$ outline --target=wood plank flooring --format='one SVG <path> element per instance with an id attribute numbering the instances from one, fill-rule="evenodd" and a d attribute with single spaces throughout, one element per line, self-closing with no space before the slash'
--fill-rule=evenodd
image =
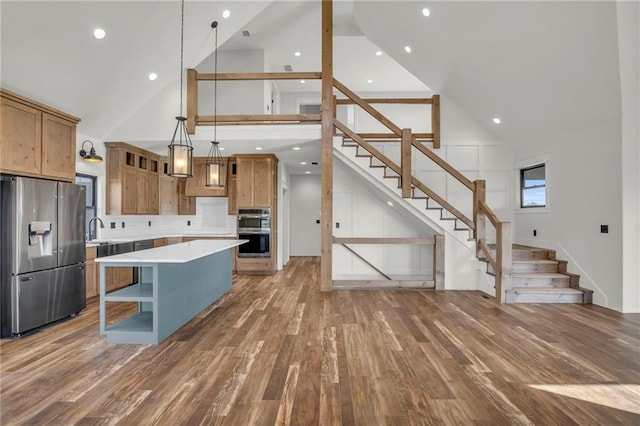
<path id="1" fill-rule="evenodd" d="M 476 291 L 363 291 L 320 293 L 319 288 L 319 258 L 294 258 L 284 270 L 271 276 L 235 276 L 232 291 L 159 345 L 110 345 L 99 333 L 97 302 L 92 301 L 79 317 L 50 326 L 20 339 L 0 341 L 0 425 L 39 425 L 193 425 L 204 424 L 245 425 L 508 425 L 640 425 L 640 315 L 625 315 L 590 305 L 500 305 Z M 135 309 L 131 304 L 113 309 L 114 317 Z"/>

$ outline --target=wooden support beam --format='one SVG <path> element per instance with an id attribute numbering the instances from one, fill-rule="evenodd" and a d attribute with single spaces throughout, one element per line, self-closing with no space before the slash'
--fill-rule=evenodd
<path id="1" fill-rule="evenodd" d="M 333 235 L 332 231 L 333 219 L 333 149 L 334 119 L 333 86 L 334 82 L 333 71 L 333 0 L 323 0 L 322 4 L 321 43 L 322 49 L 322 104 L 321 108 L 322 128 L 321 163 L 321 258 L 320 283 L 321 291 L 329 291 L 333 290 L 332 268 Z"/>
<path id="2" fill-rule="evenodd" d="M 401 150 L 401 189 L 403 198 L 410 198 L 412 194 L 411 186 L 412 164 L 412 160 L 411 156 L 412 150 L 412 138 L 411 129 L 402 129 Z"/>
<path id="3" fill-rule="evenodd" d="M 505 291 L 511 288 L 512 268 L 512 231 L 511 222 L 503 222 L 496 228 L 496 275 L 495 284 L 496 298 L 499 303 L 505 303 Z"/>
<path id="4" fill-rule="evenodd" d="M 268 124 L 272 122 L 276 122 L 280 124 L 313 123 L 321 123 L 321 114 L 251 114 L 249 115 L 219 115 L 215 117 L 215 123 L 219 125 L 232 124 Z M 197 116 L 197 125 L 213 125 L 214 121 L 214 116 L 212 115 Z"/>
<path id="5" fill-rule="evenodd" d="M 434 149 L 440 148 L 440 95 L 433 95 L 432 100 L 432 112 L 431 110 L 432 118 L 432 132 L 434 136 L 433 141 L 433 145 Z"/>
<path id="6" fill-rule="evenodd" d="M 256 72 L 254 73 L 221 73 L 217 74 L 217 81 L 230 81 L 253 80 L 305 80 L 322 79 L 322 72 Z M 199 81 L 211 81 L 216 79 L 216 74 L 206 73 L 196 74 L 196 79 Z"/>
<path id="7" fill-rule="evenodd" d="M 379 274 L 383 276 L 386 280 L 391 280 L 391 277 L 390 277 L 359 254 L 355 251 L 346 245 L 342 244 L 343 247 L 374 270 Z"/>
<path id="8" fill-rule="evenodd" d="M 197 71 L 194 69 L 187 69 L 187 90 L 186 109 L 187 117 L 186 126 L 188 134 L 195 134 L 196 121 L 198 102 L 198 85 L 196 79 Z"/>
<path id="9" fill-rule="evenodd" d="M 445 268 L 445 256 L 444 239 L 444 235 L 434 235 L 434 239 L 435 243 L 433 251 L 433 278 L 435 285 L 435 290 L 442 290 L 446 287 L 444 286 Z"/>

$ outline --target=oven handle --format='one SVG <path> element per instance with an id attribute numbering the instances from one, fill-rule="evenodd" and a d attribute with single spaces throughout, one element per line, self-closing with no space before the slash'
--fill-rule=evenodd
<path id="1" fill-rule="evenodd" d="M 239 236 L 244 234 L 245 235 L 268 235 L 270 234 L 270 230 L 268 229 L 264 229 L 266 230 L 239 230 L 238 235 L 239 233 Z"/>

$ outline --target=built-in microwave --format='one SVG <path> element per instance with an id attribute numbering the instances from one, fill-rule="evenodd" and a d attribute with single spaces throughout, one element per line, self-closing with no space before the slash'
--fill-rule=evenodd
<path id="1" fill-rule="evenodd" d="M 270 209 L 239 209 L 238 214 L 238 229 L 239 233 L 258 230 L 269 230 L 271 227 L 271 220 Z"/>

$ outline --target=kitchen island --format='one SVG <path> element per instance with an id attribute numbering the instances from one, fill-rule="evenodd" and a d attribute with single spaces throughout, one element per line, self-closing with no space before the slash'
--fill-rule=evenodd
<path id="1" fill-rule="evenodd" d="M 108 343 L 158 344 L 231 289 L 232 281 L 232 248 L 243 244 L 247 240 L 197 240 L 178 244 L 99 258 L 95 261 L 100 264 L 100 333 L 106 335 Z M 138 283 L 110 293 L 106 293 L 106 267 L 131 267 L 138 268 Z M 113 324 L 107 324 L 107 302 L 138 302 L 138 312 Z"/>

